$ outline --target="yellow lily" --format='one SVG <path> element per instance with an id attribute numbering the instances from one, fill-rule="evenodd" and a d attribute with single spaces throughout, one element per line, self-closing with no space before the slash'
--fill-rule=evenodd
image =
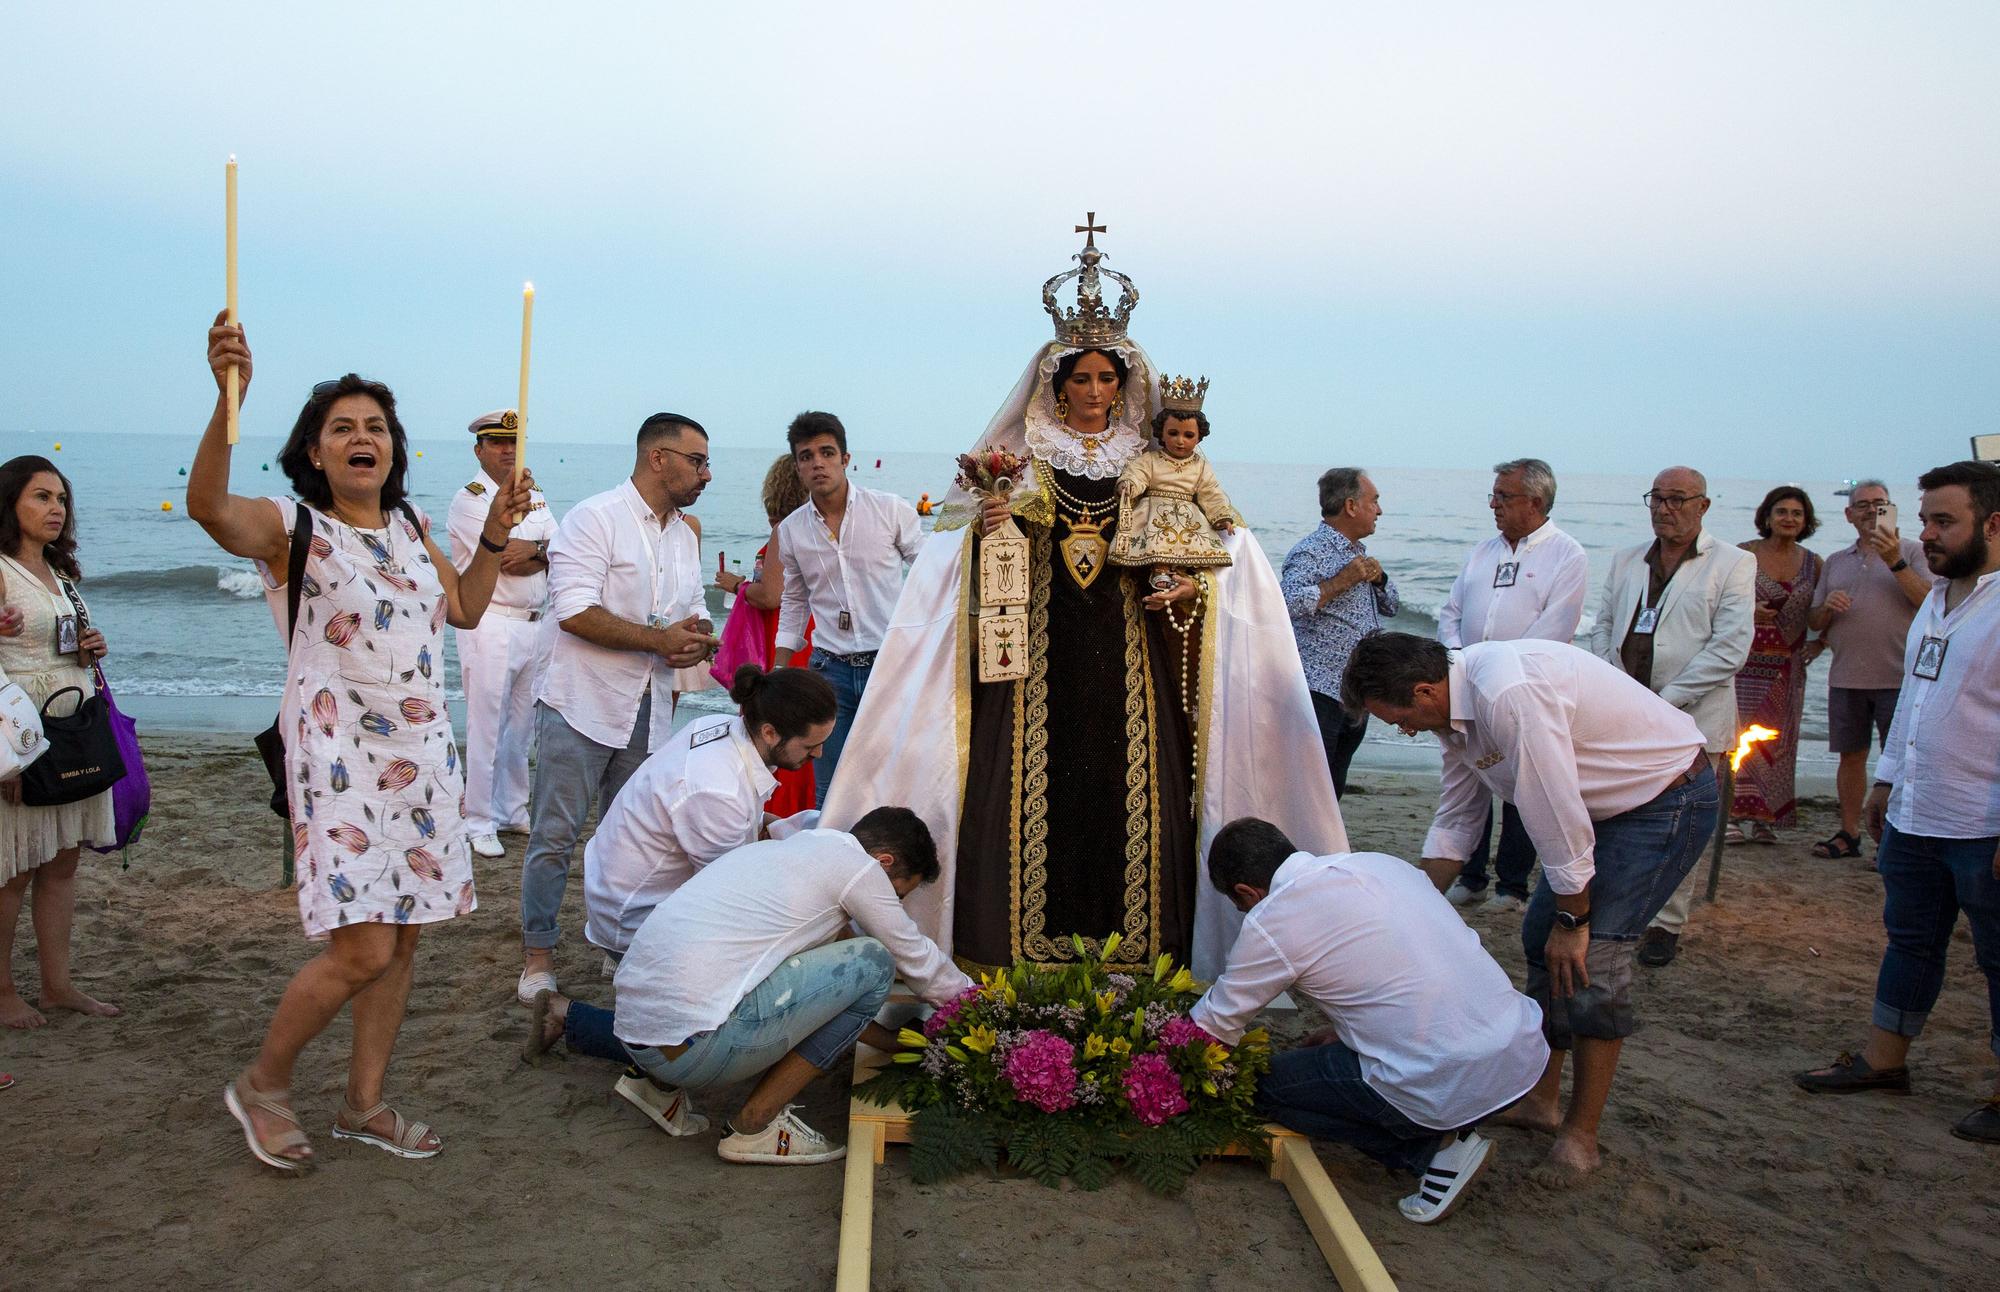
<path id="1" fill-rule="evenodd" d="M 1112 1052 L 1122 1057 L 1129 1054 L 1132 1047 L 1130 1041 L 1123 1037 L 1119 1037 L 1112 1040 L 1109 1047 Z"/>
<path id="2" fill-rule="evenodd" d="M 984 1026 L 978 1026 L 969 1030 L 961 1042 L 966 1050 L 983 1054 L 990 1053 L 997 1043 L 997 1033 L 994 1029 Z"/>
<path id="3" fill-rule="evenodd" d="M 1196 984 L 1196 980 L 1189 969 L 1182 967 L 1167 982 L 1168 989 L 1177 992 L 1188 992 L 1193 990 Z"/>
<path id="4" fill-rule="evenodd" d="M 1228 1062 L 1230 1055 L 1228 1048 L 1216 1043 L 1211 1043 L 1205 1049 L 1203 1055 L 1205 1066 L 1210 1071 L 1217 1071 Z"/>
<path id="5" fill-rule="evenodd" d="M 1108 960 L 1122 943 L 1122 935 L 1118 933 L 1112 933 L 1104 942 L 1101 953 L 1101 958 Z"/>
<path id="6" fill-rule="evenodd" d="M 1100 1016 L 1106 1016 L 1115 1008 L 1116 997 L 1115 992 L 1109 989 L 1097 993 L 1094 997 Z"/>
<path id="7" fill-rule="evenodd" d="M 1086 1038 L 1083 1050 L 1083 1055 L 1086 1060 L 1096 1059 L 1104 1055 L 1110 1047 L 1102 1036 L 1093 1033 Z"/>
<path id="8" fill-rule="evenodd" d="M 1267 1028 L 1257 1027 L 1245 1032 L 1241 1042 L 1244 1046 L 1257 1047 L 1263 1047 L 1268 1046 L 1270 1038 Z"/>
<path id="9" fill-rule="evenodd" d="M 926 1046 L 928 1042 L 927 1038 L 920 1031 L 906 1027 L 899 1030 L 897 1037 L 898 1043 L 906 1047 L 921 1048 Z"/>
<path id="10" fill-rule="evenodd" d="M 1156 983 L 1164 981 L 1172 967 L 1171 957 L 1167 953 L 1162 953 L 1156 962 L 1153 975 Z"/>
<path id="11" fill-rule="evenodd" d="M 1204 1079 L 1202 1083 L 1202 1089 L 1208 1095 L 1212 1097 L 1219 1095 L 1218 1088 L 1213 1080 Z"/>

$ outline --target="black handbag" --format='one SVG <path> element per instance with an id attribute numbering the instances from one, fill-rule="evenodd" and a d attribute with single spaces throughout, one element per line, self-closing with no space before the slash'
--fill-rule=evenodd
<path id="1" fill-rule="evenodd" d="M 21 801 L 28 806 L 47 807 L 75 803 L 111 789 L 127 773 L 107 702 L 101 692 L 85 697 L 81 687 L 64 687 L 51 694 L 42 706 L 41 715 L 47 751 L 20 774 Z M 74 692 L 81 700 L 74 713 L 61 717 L 52 716 L 48 708 L 59 696 Z"/>
<path id="2" fill-rule="evenodd" d="M 288 658 L 296 628 L 302 583 L 312 528 L 311 513 L 305 505 L 298 503 L 288 556 L 286 653 Z M 280 714 L 270 727 L 254 736 L 254 741 L 274 788 L 270 801 L 271 811 L 282 819 L 289 820 L 289 805 L 286 784 L 286 758 L 284 741 L 279 729 Z"/>

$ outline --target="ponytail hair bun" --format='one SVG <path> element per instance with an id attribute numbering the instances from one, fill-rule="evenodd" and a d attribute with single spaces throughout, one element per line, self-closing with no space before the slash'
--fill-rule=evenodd
<path id="1" fill-rule="evenodd" d="M 729 693 L 731 700 L 739 706 L 743 706 L 765 686 L 769 675 L 757 665 L 747 663 L 738 667 L 731 679 Z"/>

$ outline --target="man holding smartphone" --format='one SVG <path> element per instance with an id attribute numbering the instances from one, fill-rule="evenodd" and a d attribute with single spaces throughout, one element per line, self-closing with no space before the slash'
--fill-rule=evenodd
<path id="1" fill-rule="evenodd" d="M 1886 738 L 1901 686 L 1904 642 L 1914 615 L 1933 585 L 1920 543 L 1899 537 L 1895 507 L 1884 482 L 1866 478 L 1852 485 L 1845 514 L 1857 533 L 1856 543 L 1828 557 L 1808 617 L 1809 629 L 1819 632 L 1833 653 L 1828 692 L 1829 747 L 1838 758 L 1837 787 L 1841 819 L 1840 831 L 1813 846 L 1814 855 L 1827 859 L 1859 857 L 1863 802 L 1868 786 L 1868 756 L 1871 726 L 1876 744 Z"/>

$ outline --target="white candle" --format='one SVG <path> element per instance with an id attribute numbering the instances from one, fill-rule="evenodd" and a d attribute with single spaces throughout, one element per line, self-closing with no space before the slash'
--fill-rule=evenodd
<path id="1" fill-rule="evenodd" d="M 232 326 L 238 323 L 238 167 L 235 155 L 231 154 L 226 163 L 226 322 Z M 239 368 L 232 363 L 226 377 L 226 414 L 227 442 L 232 445 L 238 443 L 241 389 Z"/>

